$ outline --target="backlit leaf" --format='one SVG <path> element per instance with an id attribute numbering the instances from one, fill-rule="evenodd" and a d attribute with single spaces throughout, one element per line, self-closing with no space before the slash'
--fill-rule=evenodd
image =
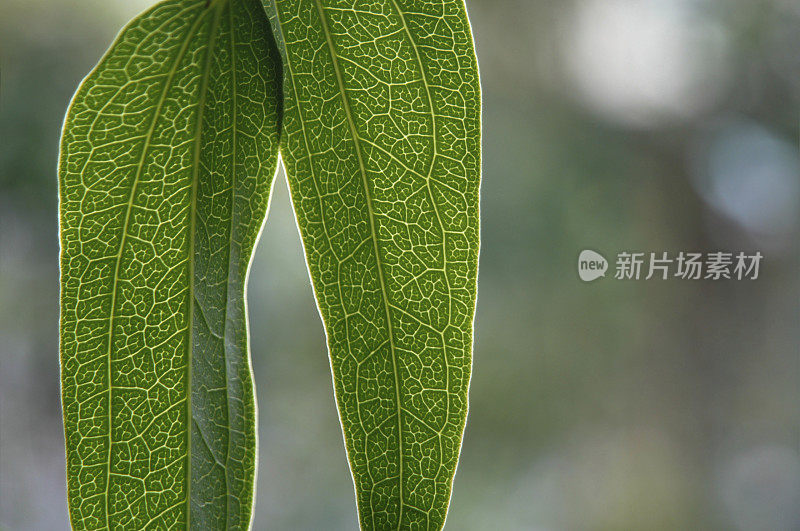
<path id="1" fill-rule="evenodd" d="M 131 22 L 76 93 L 65 121 L 60 162 L 62 392 L 67 449 L 68 490 L 71 519 L 75 529 L 244 529 L 250 523 L 256 455 L 255 408 L 247 342 L 245 287 L 251 254 L 264 218 L 277 159 L 280 106 L 280 64 L 264 11 L 258 0 L 165 0 Z"/>
<path id="2" fill-rule="evenodd" d="M 467 412 L 479 240 L 480 90 L 472 39 L 463 0 L 272 0 L 266 3 L 284 62 L 285 110 L 281 150 L 318 303 L 326 328 L 334 385 L 358 502 L 361 526 L 366 529 L 437 529 L 444 525 Z"/>

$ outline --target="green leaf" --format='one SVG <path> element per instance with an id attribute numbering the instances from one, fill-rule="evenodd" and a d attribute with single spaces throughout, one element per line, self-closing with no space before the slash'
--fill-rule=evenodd
<path id="1" fill-rule="evenodd" d="M 334 384 L 363 529 L 438 529 L 444 525 L 466 417 L 479 242 L 480 88 L 470 29 L 463 0 L 277 0 L 267 5 L 284 62 L 285 112 L 281 148 L 318 304 L 326 328 Z"/>
<path id="2" fill-rule="evenodd" d="M 69 508 L 75 529 L 197 529 L 246 528 L 250 523 L 256 455 L 255 406 L 247 340 L 245 289 L 251 255 L 264 218 L 277 161 L 280 108 L 280 63 L 266 16 L 258 0 L 166 0 L 132 21 L 77 91 L 64 123 L 60 164 L 62 394 L 67 452 Z"/>

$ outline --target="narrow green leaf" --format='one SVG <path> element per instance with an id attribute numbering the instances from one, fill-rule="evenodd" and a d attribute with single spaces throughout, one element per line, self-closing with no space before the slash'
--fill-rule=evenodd
<path id="1" fill-rule="evenodd" d="M 319 308 L 326 327 L 335 390 L 357 497 L 361 526 L 366 529 L 438 529 L 444 525 L 466 417 L 479 242 L 480 88 L 470 29 L 463 0 L 275 0 L 267 5 L 284 62 L 285 113 L 281 148 Z"/>
<path id="2" fill-rule="evenodd" d="M 264 218 L 277 159 L 280 106 L 280 62 L 263 9 L 258 0 L 166 0 L 132 21 L 77 91 L 64 123 L 60 164 L 62 394 L 67 452 L 69 508 L 74 529 L 161 529 L 244 529 L 250 523 L 256 455 L 255 406 L 247 342 L 245 288 L 250 258 Z"/>

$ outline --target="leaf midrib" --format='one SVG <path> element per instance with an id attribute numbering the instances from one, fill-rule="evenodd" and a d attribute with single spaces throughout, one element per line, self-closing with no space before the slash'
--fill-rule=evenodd
<path id="1" fill-rule="evenodd" d="M 384 276 L 383 266 L 378 246 L 378 237 L 375 225 L 375 216 L 372 204 L 372 197 L 366 173 L 359 136 L 356 129 L 338 61 L 338 56 L 333 43 L 326 15 L 319 0 L 314 1 L 319 14 L 322 28 L 331 57 L 350 132 L 354 143 L 365 193 L 366 203 L 369 218 L 375 256 L 388 331 L 393 370 L 395 392 L 398 436 L 398 473 L 399 511 L 397 525 L 398 531 L 401 526 L 404 507 L 403 462 L 402 409 L 400 398 L 399 376 L 397 366 L 397 358 L 390 309 Z"/>
<path id="2" fill-rule="evenodd" d="M 110 529 L 110 499 L 111 465 L 113 438 L 113 394 L 112 366 L 111 354 L 113 349 L 116 300 L 122 254 L 126 244 L 127 240 L 131 212 L 133 207 L 133 200 L 136 194 L 144 166 L 145 159 L 151 145 L 153 135 L 159 118 L 179 65 L 185 57 L 189 44 L 196 33 L 206 11 L 202 11 L 198 16 L 189 30 L 185 39 L 181 45 L 166 79 L 155 110 L 154 115 L 144 140 L 142 152 L 133 181 L 127 203 L 119 249 L 115 258 L 115 270 L 112 285 L 111 311 L 108 332 L 109 338 L 107 354 L 108 406 L 108 455 L 106 473 L 105 506 L 106 527 Z"/>

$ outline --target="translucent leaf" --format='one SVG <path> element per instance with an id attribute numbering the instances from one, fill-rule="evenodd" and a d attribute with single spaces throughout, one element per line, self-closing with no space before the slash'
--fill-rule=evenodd
<path id="1" fill-rule="evenodd" d="M 264 218 L 277 161 L 280 102 L 280 62 L 263 9 L 258 0 L 165 0 L 131 22 L 77 91 L 64 124 L 60 164 L 62 397 L 67 448 L 68 492 L 72 524 L 75 529 L 246 528 L 250 523 L 256 455 L 255 407 L 247 341 L 245 286 L 251 255 Z"/>
<path id="2" fill-rule="evenodd" d="M 335 391 L 358 502 L 361 526 L 366 529 L 438 529 L 444 525 L 466 417 L 479 244 L 480 88 L 470 29 L 463 0 L 276 0 L 267 4 L 284 64 L 285 111 L 281 149 L 310 272 L 327 335 Z"/>

